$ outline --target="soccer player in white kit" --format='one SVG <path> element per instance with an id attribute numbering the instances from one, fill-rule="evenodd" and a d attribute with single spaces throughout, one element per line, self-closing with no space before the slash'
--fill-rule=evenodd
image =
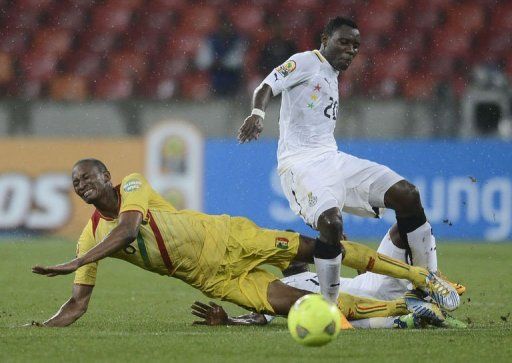
<path id="1" fill-rule="evenodd" d="M 341 211 L 367 217 L 379 217 L 379 208 L 390 208 L 395 210 L 398 230 L 394 237 L 387 233 L 379 248 L 379 252 L 428 269 L 431 273 L 430 278 L 436 278 L 437 266 L 436 243 L 422 206 L 418 189 L 401 176 L 385 166 L 338 151 L 334 135 L 339 106 L 338 76 L 345 71 L 359 51 L 360 35 L 357 25 L 349 19 L 338 17 L 328 22 L 322 35 L 320 49 L 295 54 L 271 72 L 255 90 L 253 100 L 253 111 L 240 128 L 238 138 L 241 143 L 257 139 L 263 128 L 264 111 L 271 97 L 282 94 L 279 123 L 280 135 L 277 154 L 278 158 L 278 171 L 283 189 L 292 210 L 319 233 L 316 243 L 314 260 L 322 293 L 329 300 L 336 301 L 339 292 L 340 266 L 343 253 L 340 242 L 343 238 L 343 227 Z M 381 277 L 369 275 L 377 281 L 368 281 L 375 286 L 386 281 L 380 281 Z"/>

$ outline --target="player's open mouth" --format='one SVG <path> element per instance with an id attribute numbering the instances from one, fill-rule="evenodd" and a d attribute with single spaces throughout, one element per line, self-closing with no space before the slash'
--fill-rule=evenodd
<path id="1" fill-rule="evenodd" d="M 83 193 L 83 197 L 86 198 L 87 198 L 91 195 L 94 190 L 93 189 L 89 189 Z"/>

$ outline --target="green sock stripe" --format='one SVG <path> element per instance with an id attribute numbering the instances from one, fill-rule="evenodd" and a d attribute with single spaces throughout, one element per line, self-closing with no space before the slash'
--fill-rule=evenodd
<path id="1" fill-rule="evenodd" d="M 148 255 L 144 240 L 141 235 L 140 231 L 137 237 L 137 242 L 140 254 L 146 267 L 150 267 L 151 266 Z"/>

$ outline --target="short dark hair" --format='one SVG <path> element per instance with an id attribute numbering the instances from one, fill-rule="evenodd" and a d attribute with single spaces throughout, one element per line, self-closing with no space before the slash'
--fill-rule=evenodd
<path id="1" fill-rule="evenodd" d="M 97 159 L 93 158 L 85 158 L 76 162 L 74 166 L 76 166 L 83 163 L 90 163 L 94 165 L 98 170 L 101 173 L 108 172 L 108 170 L 105 164 L 101 161 Z"/>
<path id="2" fill-rule="evenodd" d="M 324 34 L 328 36 L 331 36 L 335 30 L 339 28 L 344 25 L 348 26 L 355 29 L 359 29 L 357 25 L 353 20 L 346 18 L 338 16 L 339 17 L 332 18 L 330 19 L 324 28 L 323 33 Z"/>

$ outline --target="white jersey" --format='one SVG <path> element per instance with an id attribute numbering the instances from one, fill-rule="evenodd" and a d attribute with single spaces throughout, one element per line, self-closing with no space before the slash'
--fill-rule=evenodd
<path id="1" fill-rule="evenodd" d="M 337 146 L 334 136 L 334 131 L 338 113 L 339 92 L 338 87 L 338 78 L 339 72 L 333 68 L 317 49 L 296 54 L 280 66 L 274 69 L 262 82 L 271 86 L 274 97 L 282 92 L 279 124 L 280 128 L 280 135 L 278 149 L 278 170 L 280 174 L 296 162 L 305 161 L 312 161 L 322 154 L 330 152 L 337 152 Z"/>

